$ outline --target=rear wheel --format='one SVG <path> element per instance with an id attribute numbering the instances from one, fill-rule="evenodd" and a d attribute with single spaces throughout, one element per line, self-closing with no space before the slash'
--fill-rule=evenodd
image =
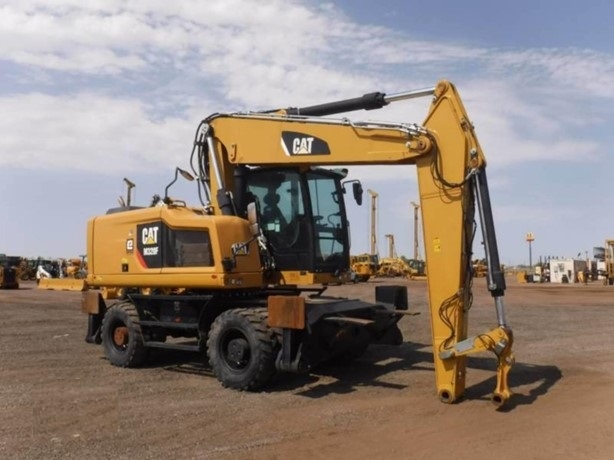
<path id="1" fill-rule="evenodd" d="M 226 387 L 242 390 L 256 390 L 267 384 L 275 374 L 276 345 L 272 333 L 267 325 L 267 308 L 245 308 L 225 311 L 214 320 L 209 333 L 207 343 L 207 352 L 212 369 L 218 380 Z"/>
<path id="2" fill-rule="evenodd" d="M 121 302 L 111 307 L 105 314 L 102 321 L 101 334 L 103 348 L 106 356 L 113 365 L 121 367 L 137 367 L 145 361 L 147 351 L 144 342 L 137 311 L 134 305 L 130 302 Z"/>

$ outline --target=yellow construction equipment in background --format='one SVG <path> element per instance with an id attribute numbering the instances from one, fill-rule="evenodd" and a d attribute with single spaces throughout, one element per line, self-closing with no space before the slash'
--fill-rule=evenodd
<path id="1" fill-rule="evenodd" d="M 371 197 L 370 216 L 370 231 L 369 235 L 370 241 L 370 254 L 362 254 L 350 257 L 350 268 L 354 275 L 356 281 L 366 282 L 371 278 L 377 275 L 379 263 L 379 259 L 377 247 L 377 203 L 378 193 L 370 189 L 366 190 Z"/>
<path id="2" fill-rule="evenodd" d="M 39 289 L 55 290 L 68 291 L 84 291 L 88 289 L 87 281 L 83 279 L 67 278 L 52 278 L 44 277 L 39 279 L 38 286 Z"/>
<path id="3" fill-rule="evenodd" d="M 87 289 L 87 284 L 86 280 L 87 272 L 87 260 L 85 254 L 77 258 L 63 259 L 59 259 L 53 263 L 54 267 L 53 273 L 40 267 L 37 273 L 37 282 L 39 290 L 40 289 L 71 291 L 83 291 Z"/>
<path id="4" fill-rule="evenodd" d="M 488 267 L 485 259 L 475 259 L 472 264 L 473 276 L 479 278 L 486 277 L 488 273 Z"/>
<path id="5" fill-rule="evenodd" d="M 64 276 L 68 278 L 80 279 L 84 279 L 87 275 L 87 260 L 85 255 L 83 255 L 78 258 L 72 258 L 67 260 L 64 269 Z"/>
<path id="6" fill-rule="evenodd" d="M 354 256 L 351 256 L 350 261 L 350 267 L 355 277 L 356 281 L 365 282 L 377 275 L 378 263 L 378 258 L 377 254 L 365 254 L 367 253 Z"/>

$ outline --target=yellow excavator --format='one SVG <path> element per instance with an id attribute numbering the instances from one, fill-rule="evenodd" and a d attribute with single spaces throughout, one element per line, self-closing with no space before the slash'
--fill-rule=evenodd
<path id="1" fill-rule="evenodd" d="M 108 361 L 117 366 L 134 367 L 144 363 L 151 348 L 169 348 L 205 352 L 216 378 L 226 387 L 251 391 L 265 386 L 276 372 L 307 372 L 321 362 L 335 358 L 356 358 L 372 343 L 399 344 L 404 340 L 396 322 L 409 313 L 406 286 L 376 286 L 375 302 L 326 296 L 326 285 L 337 282 L 349 269 L 349 228 L 344 197 L 349 190 L 358 204 L 362 201 L 362 186 L 358 180 L 347 180 L 349 165 L 417 166 L 424 235 L 435 376 L 439 399 L 446 404 L 457 401 L 464 394 L 467 356 L 487 350 L 497 358 L 497 381 L 491 400 L 499 407 L 511 397 L 506 377 L 513 363 L 512 332 L 506 321 L 503 302 L 505 282 L 500 266 L 485 169 L 485 158 L 456 89 L 449 81 L 440 81 L 436 87 L 388 95 L 381 93 L 307 107 L 254 112 L 216 113 L 204 119 L 197 128 L 191 159 L 192 174 L 178 167 L 162 198 L 156 195 L 149 207 L 121 206 L 87 221 L 87 256 L 89 264 L 82 308 L 88 315 L 87 342 L 101 343 Z M 489 269 L 487 286 L 494 299 L 496 323 L 492 329 L 468 338 L 468 313 L 472 300 L 471 259 L 478 210 Z M 432 97 L 432 103 L 423 124 L 363 122 L 330 116 L 362 109 L 370 110 L 415 97 Z M 180 176 L 197 182 L 201 204 L 194 207 L 169 196 L 169 188 Z"/>

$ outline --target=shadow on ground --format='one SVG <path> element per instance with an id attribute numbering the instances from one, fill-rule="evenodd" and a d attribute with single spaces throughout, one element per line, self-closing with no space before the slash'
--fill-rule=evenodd
<path id="1" fill-rule="evenodd" d="M 408 384 L 402 384 L 385 381 L 385 376 L 398 371 L 414 372 L 419 371 L 434 372 L 432 352 L 429 345 L 418 343 L 406 342 L 399 346 L 373 345 L 362 357 L 350 362 L 325 364 L 316 368 L 309 374 L 280 373 L 265 390 L 269 392 L 293 392 L 297 395 L 317 399 L 332 394 L 347 394 L 356 391 L 361 387 L 378 387 L 399 390 L 407 388 Z M 508 383 L 513 395 L 499 410 L 505 412 L 513 410 L 519 406 L 532 404 L 541 396 L 545 395 L 562 377 L 562 371 L 555 365 L 539 365 L 527 363 L 516 363 L 509 374 Z M 215 378 L 205 357 L 197 353 L 181 352 L 169 350 L 154 350 L 146 368 L 163 368 L 168 371 L 198 375 Z M 468 373 L 472 369 L 492 372 L 492 376 L 466 388 L 463 400 L 489 400 L 496 385 L 496 358 L 489 356 L 484 357 L 470 357 L 467 363 Z"/>
<path id="2" fill-rule="evenodd" d="M 504 412 L 510 411 L 519 406 L 532 404 L 541 396 L 545 395 L 563 376 L 562 371 L 555 365 L 540 365 L 525 363 L 515 363 L 508 377 L 508 383 L 513 395 L 500 410 Z M 475 385 L 468 387 L 465 392 L 465 399 L 479 399 L 490 400 L 492 392 L 496 385 L 496 376 L 493 376 Z M 471 357 L 468 362 L 468 368 L 492 371 L 495 375 L 496 373 L 496 361 L 491 358 L 479 358 Z M 515 392 L 515 388 L 530 387 L 527 393 Z"/>
<path id="3" fill-rule="evenodd" d="M 397 371 L 415 371 L 420 370 L 432 372 L 432 355 L 427 351 L 419 351 L 423 348 L 430 349 L 426 344 L 406 342 L 399 346 L 379 345 L 371 346 L 365 355 L 360 358 L 350 362 L 325 364 L 314 369 L 313 374 L 305 376 L 296 376 L 292 379 L 281 381 L 276 385 L 279 389 L 288 390 L 295 390 L 309 384 L 307 389 L 301 389 L 295 394 L 311 398 L 320 398 L 332 394 L 345 394 L 353 392 L 362 387 L 380 387 L 400 390 L 406 388 L 408 384 L 402 384 L 387 382 L 380 378 Z M 329 381 L 331 377 L 336 380 Z"/>

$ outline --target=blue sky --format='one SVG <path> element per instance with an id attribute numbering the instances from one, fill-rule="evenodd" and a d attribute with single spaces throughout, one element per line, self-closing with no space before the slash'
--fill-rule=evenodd
<path id="1" fill-rule="evenodd" d="M 533 256 L 572 256 L 588 253 L 614 235 L 609 193 L 614 161 L 610 148 L 614 143 L 614 36 L 609 23 L 614 15 L 612 2 L 533 1 L 529 2 L 360 0 L 329 2 L 310 0 L 131 1 L 119 0 L 0 1 L 0 193 L 0 252 L 28 256 L 71 257 L 84 253 L 86 219 L 116 205 L 126 176 L 137 184 L 135 201 L 144 205 L 171 180 L 175 166 L 188 167 L 193 133 L 199 121 L 211 112 L 307 105 L 378 91 L 390 93 L 432 86 L 442 77 L 455 82 L 474 125 L 488 161 L 489 178 L 502 263 L 528 263 L 527 231 L 534 232 Z M 418 198 L 414 168 L 352 168 L 351 175 L 379 193 L 378 247 L 382 255 L 386 250 L 384 234 L 394 233 L 397 253 L 411 256 L 413 249 L 413 212 L 410 202 Z M 373 112 L 355 112 L 351 118 L 421 123 L 428 102 L 407 101 Z M 350 205 L 353 253 L 369 250 L 367 199 L 361 208 Z M 172 195 L 196 202 L 196 191 L 192 184 L 178 184 Z"/>

